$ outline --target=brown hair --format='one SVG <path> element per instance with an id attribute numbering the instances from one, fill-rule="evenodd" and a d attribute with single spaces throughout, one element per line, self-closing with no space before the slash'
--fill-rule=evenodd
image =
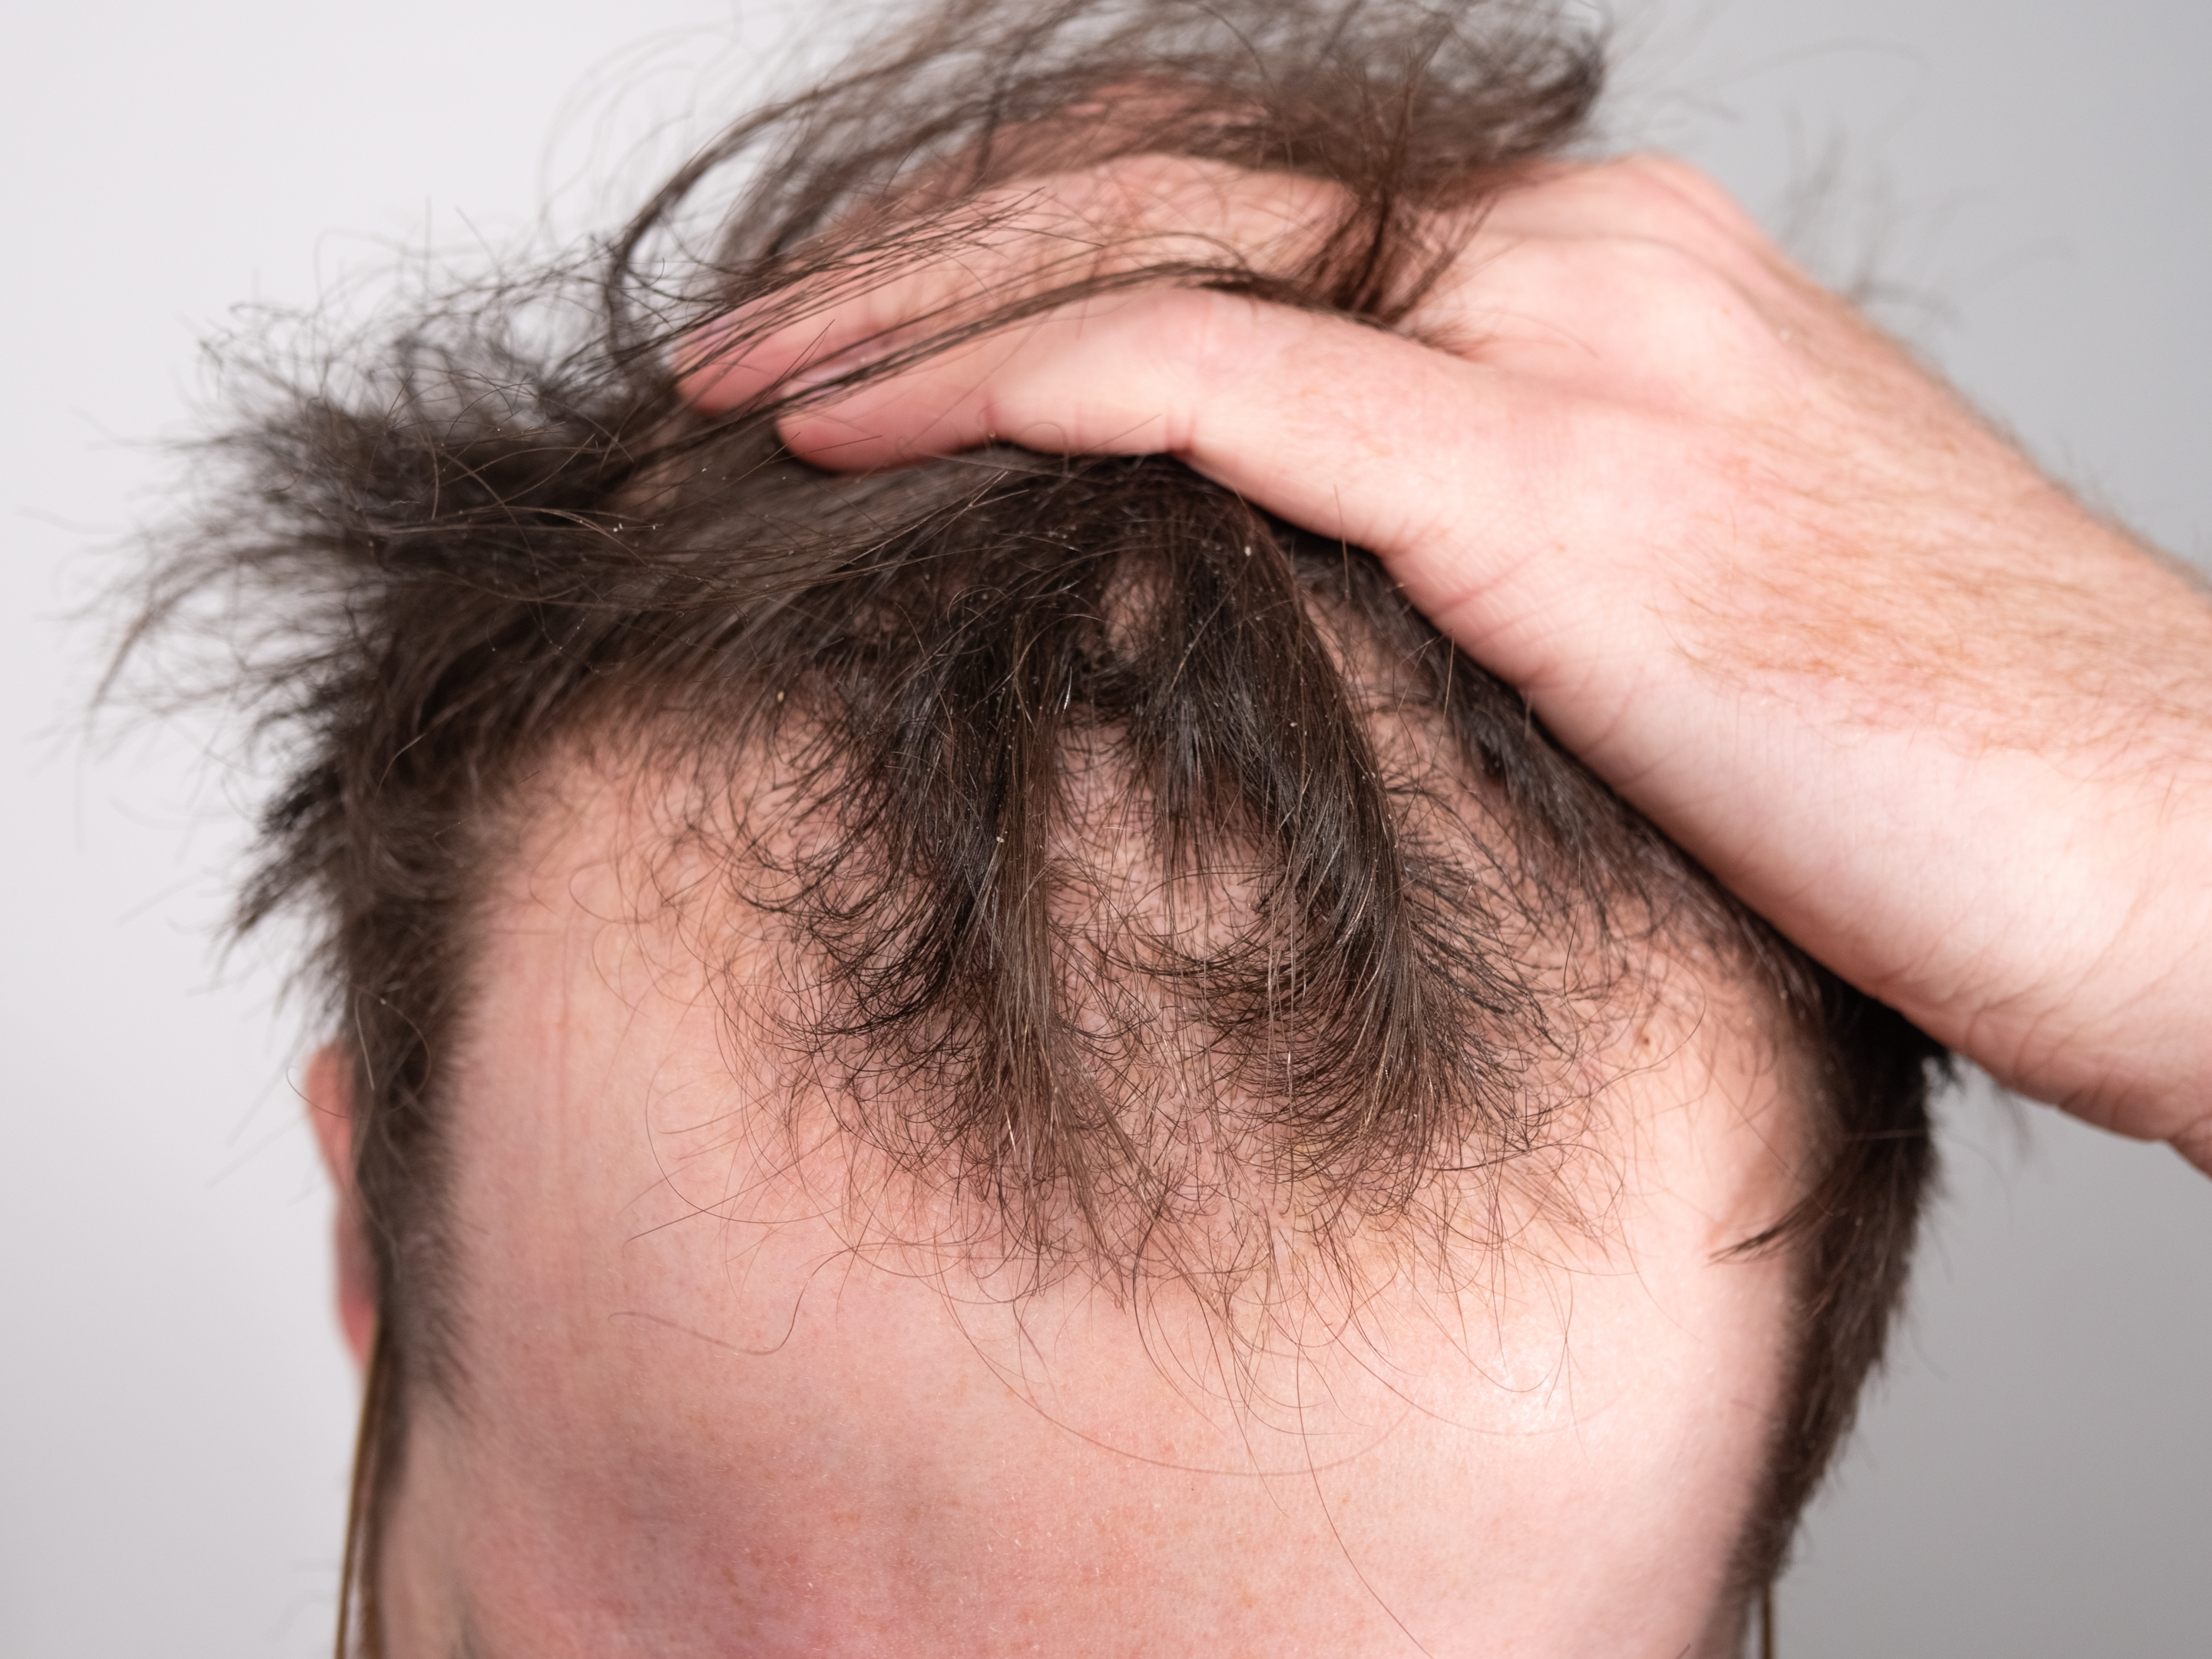
<path id="1" fill-rule="evenodd" d="M 796 465 L 773 437 L 783 392 L 726 417 L 702 417 L 679 395 L 672 344 L 745 306 L 723 350 L 979 228 L 959 207 L 1018 179 L 1133 155 L 1191 156 L 1322 179 L 1341 188 L 1341 216 L 1280 270 L 1219 258 L 1073 257 L 1064 281 L 887 343 L 872 374 L 1072 295 L 1139 281 L 1211 284 L 1394 326 L 1453 252 L 1435 228 L 1581 134 L 1600 81 L 1600 48 L 1540 6 L 1261 0 L 957 0 L 864 52 L 835 77 L 732 127 L 591 258 L 425 300 L 383 331 L 318 352 L 244 354 L 205 514 L 154 568 L 135 638 L 220 641 L 219 689 L 247 702 L 284 763 L 239 925 L 299 909 L 314 929 L 314 967 L 355 1060 L 356 1182 L 375 1271 L 380 1319 L 356 1470 L 339 1650 L 379 1654 L 376 1544 L 411 1390 L 441 1387 L 455 1349 L 441 1198 L 445 1079 L 469 995 L 472 924 L 529 777 L 565 746 L 595 744 L 678 778 L 756 902 L 785 917 L 823 988 L 793 1048 L 836 1088 L 846 1127 L 914 1176 L 986 1202 L 1011 1253 L 1129 1277 L 1176 1228 L 1182 1171 L 1135 1122 L 1139 1020 L 1106 1034 L 1080 1018 L 1074 952 L 1148 982 L 1258 1118 L 1256 1147 L 1346 1218 L 1401 1215 L 1446 1171 L 1509 1170 L 1544 1138 L 1560 1103 L 1548 1064 L 1656 951 L 1696 948 L 1764 990 L 1816 1124 L 1806 1197 L 1744 1249 L 1792 1248 L 1800 1265 L 1799 1373 L 1738 1576 L 1746 1593 L 1767 1583 L 1885 1340 L 1931 1166 L 1924 1114 L 1936 1045 L 1782 941 L 1551 740 L 1522 701 L 1414 614 L 1372 558 L 1272 519 L 1167 459 L 1048 460 L 1002 450 L 854 481 Z M 1069 774 L 1077 750 L 1109 752 L 1170 881 L 1236 874 L 1230 924 L 1198 940 L 1100 932 L 1066 908 Z M 804 853 L 774 854 L 747 832 L 746 766 L 777 755 L 794 817 L 824 828 Z M 1406 718 L 1449 734 L 1442 771 L 1407 770 L 1377 744 L 1378 724 Z M 1572 941 L 1573 984 L 1534 965 L 1529 940 Z M 698 205 L 737 175 L 735 204 Z"/>

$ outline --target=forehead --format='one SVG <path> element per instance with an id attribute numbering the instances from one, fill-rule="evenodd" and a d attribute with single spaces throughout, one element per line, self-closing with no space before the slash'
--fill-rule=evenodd
<path id="1" fill-rule="evenodd" d="M 452 1188 L 460 1319 L 458 1399 L 427 1407 L 413 1508 L 420 1605 L 476 1607 L 488 1652 L 616 1650 L 650 1626 L 678 1652 L 702 1629 L 748 1651 L 817 1651 L 872 1617 L 989 1650 L 978 1607 L 1045 1620 L 1212 1619 L 1291 1650 L 1326 1617 L 1353 1633 L 1382 1628 L 1334 1540 L 1344 1501 L 1389 1549 L 1403 1589 L 1449 1601 L 1468 1537 L 1487 1538 L 1499 1569 L 1554 1580 L 1568 1534 L 1620 1584 L 1713 1586 L 1756 1481 L 1784 1359 L 1787 1273 L 1775 1261 L 1719 1263 L 1716 1253 L 1768 1223 L 1790 1198 L 1794 1113 L 1755 1030 L 1717 997 L 1686 1026 L 1672 998 L 1595 1046 L 1590 1139 L 1541 1163 L 1540 1182 L 1479 1183 L 1455 1231 L 1346 1236 L 1324 1257 L 1280 1214 L 1217 1213 L 1273 1242 L 1273 1271 L 1231 1288 L 1196 1273 L 1032 1272 L 994 1253 L 952 1182 L 898 1177 L 828 1110 L 791 1112 L 795 1080 L 774 1010 L 804 988 L 775 932 L 736 907 L 665 904 L 684 887 L 634 792 L 599 783 L 569 789 L 539 819 L 483 921 L 470 1039 L 454 1097 Z M 1708 1538 L 1685 1570 L 1673 1505 L 1695 1510 Z"/>

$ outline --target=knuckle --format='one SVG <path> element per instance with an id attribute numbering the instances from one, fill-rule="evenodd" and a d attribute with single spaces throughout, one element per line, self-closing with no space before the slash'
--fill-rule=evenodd
<path id="1" fill-rule="evenodd" d="M 1706 211 L 1733 215 L 1738 211 L 1732 198 L 1709 173 L 1679 157 L 1661 152 L 1639 152 L 1620 160 L 1626 174 L 1656 199 L 1665 198 L 1679 201 Z"/>
<path id="2" fill-rule="evenodd" d="M 1594 210 L 1626 232 L 1688 249 L 1711 264 L 1738 264 L 1747 251 L 1765 246 L 1765 234 L 1723 186 L 1698 168 L 1678 158 L 1657 153 L 1638 153 L 1598 164 L 1590 176 Z"/>
<path id="3" fill-rule="evenodd" d="M 1608 314 L 1625 317 L 1712 312 L 1733 307 L 1742 297 L 1735 283 L 1697 252 L 1672 242 L 1633 234 L 1554 244 L 1530 251 L 1535 287 Z"/>
<path id="4" fill-rule="evenodd" d="M 1736 285 L 1698 251 L 1674 241 L 1642 236 L 1618 238 L 1611 247 L 1611 258 L 1620 279 L 1632 293 L 1641 292 L 1662 303 L 1705 307 L 1735 296 Z"/>
<path id="5" fill-rule="evenodd" d="M 1254 354 L 1258 302 L 1244 296 L 1206 289 L 1166 289 L 1155 297 L 1150 326 L 1156 328 L 1166 359 L 1181 366 L 1204 385 L 1249 368 Z"/>
<path id="6" fill-rule="evenodd" d="M 1148 412 L 1160 419 L 1162 447 L 1176 452 L 1188 447 L 1194 440 L 1199 415 L 1217 392 L 1265 368 L 1260 362 L 1268 350 L 1267 313 L 1280 311 L 1245 296 L 1206 289 L 1173 288 L 1153 291 L 1130 319 L 1132 343 L 1139 345 L 1155 369 L 1146 379 L 1158 407 Z"/>

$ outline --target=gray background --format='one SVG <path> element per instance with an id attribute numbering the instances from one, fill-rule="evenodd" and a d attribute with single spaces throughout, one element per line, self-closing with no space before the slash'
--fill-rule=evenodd
<path id="1" fill-rule="evenodd" d="M 591 223 L 726 101 L 781 13 L 705 0 L 177 5 L 82 0 L 4 25 L 8 306 L 0 658 L 0 849 L 7 878 L 0 1218 L 0 1652 L 7 1656 L 301 1656 L 325 1650 L 354 1389 L 325 1309 L 327 1207 L 287 1077 L 302 1037 L 277 1000 L 276 951 L 219 963 L 209 946 L 244 785 L 199 763 L 191 732 L 123 732 L 88 750 L 74 726 L 98 651 L 97 630 L 64 620 L 106 568 L 97 550 L 157 510 L 166 465 L 143 441 L 179 429 L 200 379 L 194 339 L 244 298 L 306 303 L 411 246 L 509 240 L 550 203 L 558 224 Z M 2212 11 L 2198 0 L 1740 0 L 1700 6 L 1657 3 L 1624 13 L 1617 133 L 1703 161 L 1839 282 L 1878 270 L 1877 305 L 2063 477 L 2171 549 L 2212 562 L 2211 191 Z M 1786 1655 L 2211 1654 L 2212 1189 L 2165 1151 L 2118 1142 L 1979 1091 L 1948 1104 L 1943 1133 L 1950 1174 L 1898 1358 L 1812 1522 L 1780 1603 Z"/>

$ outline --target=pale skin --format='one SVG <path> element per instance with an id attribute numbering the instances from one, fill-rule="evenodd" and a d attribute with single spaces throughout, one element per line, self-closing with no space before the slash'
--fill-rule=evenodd
<path id="1" fill-rule="evenodd" d="M 457 1146 L 467 1324 L 464 1398 L 420 1414 L 393 1529 L 388 1587 L 398 1655 L 502 1654 L 1382 1652 L 1673 1655 L 1727 1650 L 1723 1576 L 1780 1397 L 1784 1267 L 1723 1255 L 1795 1191 L 1790 1112 L 1727 1020 L 1656 1035 L 1664 1061 L 1621 1084 L 1610 1226 L 1501 1257 L 1471 1340 L 1424 1295 L 1381 1303 L 1389 1364 L 1358 1340 L 1272 1374 L 1270 1398 L 1333 1389 L 1327 1411 L 1229 1410 L 1199 1365 L 1155 1363 L 1112 1298 L 1064 1289 L 1024 1317 L 854 1240 L 820 1184 L 757 1183 L 690 1105 L 744 1077 L 710 1000 L 664 972 L 605 880 L 629 841 L 584 790 L 579 811 L 536 838 L 493 911 Z M 1439 627 L 1516 686 L 1562 740 L 1793 939 L 2016 1089 L 2212 1167 L 2212 975 L 2196 945 L 2212 921 L 2212 608 L 2197 584 L 2055 487 L 1899 349 L 1799 274 L 1712 185 L 1674 162 L 1641 159 L 1547 170 L 1504 197 L 1401 335 L 1211 292 L 1161 288 L 1072 309 L 786 417 L 786 441 L 825 467 L 878 468 L 999 438 L 1048 452 L 1170 453 L 1282 516 L 1374 550 Z M 1202 230 L 1269 258 L 1326 204 L 1285 180 L 1146 161 L 1024 191 L 1033 212 L 974 260 L 927 270 L 692 373 L 701 406 L 731 408 L 922 313 L 1064 255 L 1067 237 Z M 347 1169 L 344 1066 L 326 1055 L 308 1079 L 333 1169 Z M 357 1347 L 374 1323 L 358 1252 L 342 1251 L 342 1308 Z M 1170 1315 L 1168 1357 L 1206 1347 Z"/>

